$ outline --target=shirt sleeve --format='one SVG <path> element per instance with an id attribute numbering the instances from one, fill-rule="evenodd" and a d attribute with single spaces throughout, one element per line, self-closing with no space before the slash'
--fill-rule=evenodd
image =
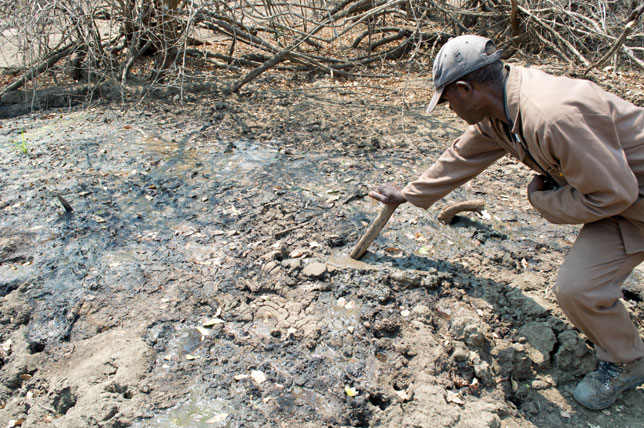
<path id="1" fill-rule="evenodd" d="M 562 173 L 568 184 L 555 190 L 534 192 L 530 197 L 531 204 L 549 221 L 558 224 L 578 224 L 596 221 L 619 214 L 635 202 L 639 193 L 638 182 L 627 161 L 626 155 L 621 145 L 614 121 L 610 115 L 589 115 L 575 114 L 560 119 L 549 127 L 544 139 L 544 152 L 552 154 L 554 162 L 558 162 Z"/>
<path id="2" fill-rule="evenodd" d="M 507 152 L 491 138 L 483 134 L 477 125 L 471 125 L 466 130 L 463 135 L 454 141 L 441 155 L 430 168 L 425 171 L 420 177 L 406 186 L 402 191 L 406 200 L 416 206 L 426 209 L 453 190 L 476 176 L 501 157 Z"/>

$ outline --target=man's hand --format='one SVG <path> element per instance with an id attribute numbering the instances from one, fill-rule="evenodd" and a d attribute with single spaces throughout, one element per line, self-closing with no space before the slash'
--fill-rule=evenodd
<path id="1" fill-rule="evenodd" d="M 369 191 L 368 196 L 378 201 L 388 205 L 399 205 L 403 203 L 407 202 L 402 193 L 400 189 L 395 185 L 391 183 L 388 183 L 381 185 L 375 190 Z"/>
<path id="2" fill-rule="evenodd" d="M 548 178 L 542 175 L 535 175 L 529 185 L 527 190 L 529 199 L 533 192 L 538 191 L 543 191 L 552 190 L 559 186 L 554 183 Z"/>
<path id="3" fill-rule="evenodd" d="M 528 186 L 527 190 L 528 196 L 529 197 L 536 191 L 541 191 L 545 190 L 545 183 L 544 176 L 540 175 L 535 175 L 532 180 Z"/>

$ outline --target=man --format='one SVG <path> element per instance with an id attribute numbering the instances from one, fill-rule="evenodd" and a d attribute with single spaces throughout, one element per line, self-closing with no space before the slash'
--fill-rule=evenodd
<path id="1" fill-rule="evenodd" d="M 447 101 L 450 108 L 470 125 L 461 137 L 455 140 L 426 172 L 402 190 L 389 182 L 368 194 L 382 203 L 396 205 L 407 202 L 425 209 L 457 187 L 470 180 L 508 152 L 538 173 L 526 189 L 532 205 L 549 221 L 560 224 L 584 224 L 561 268 L 554 289 L 558 303 L 569 318 L 594 344 L 600 362 L 597 370 L 587 375 L 574 390 L 574 398 L 590 409 L 603 409 L 611 406 L 622 392 L 644 383 L 644 344 L 622 301 L 620 286 L 634 268 L 644 260 L 644 110 L 606 92 L 592 82 L 552 76 L 541 71 L 503 64 L 492 42 L 484 37 L 468 35 L 453 38 L 443 46 L 434 62 L 433 73 L 435 93 L 428 107 L 430 113 L 439 102 Z"/>

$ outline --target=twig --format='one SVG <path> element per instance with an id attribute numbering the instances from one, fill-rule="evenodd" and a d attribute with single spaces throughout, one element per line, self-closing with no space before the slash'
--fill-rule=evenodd
<path id="1" fill-rule="evenodd" d="M 561 36 L 558 32 L 545 22 L 541 19 L 534 15 L 526 9 L 518 5 L 519 10 L 527 15 L 531 16 L 533 20 L 546 29 L 557 39 L 560 41 L 581 60 L 584 65 L 588 66 L 590 63 L 573 45 Z"/>
<path id="2" fill-rule="evenodd" d="M 644 70 L 644 62 L 637 58 L 633 53 L 630 48 L 624 45 L 623 44 L 622 49 L 630 59 L 642 69 Z"/>
<path id="3" fill-rule="evenodd" d="M 57 413 L 55 409 L 52 408 L 41 404 L 36 402 L 36 405 L 41 408 L 45 410 L 54 414 L 56 414 Z"/>
<path id="4" fill-rule="evenodd" d="M 73 209 L 66 199 L 62 197 L 63 196 L 58 193 L 55 193 L 55 195 L 60 202 L 63 206 L 65 208 L 66 212 L 73 212 Z"/>
<path id="5" fill-rule="evenodd" d="M 614 54 L 617 49 L 621 46 L 628 35 L 629 35 L 636 23 L 636 21 L 629 21 L 625 26 L 623 31 L 619 38 L 615 41 L 609 50 L 598 60 L 594 63 L 589 66 L 584 72 L 582 76 L 584 77 L 593 69 L 600 66 Z"/>
<path id="6" fill-rule="evenodd" d="M 295 230 L 299 229 L 308 224 L 312 220 L 308 220 L 306 221 L 301 223 L 295 226 L 276 232 L 273 236 L 274 238 L 278 238 L 291 232 Z"/>

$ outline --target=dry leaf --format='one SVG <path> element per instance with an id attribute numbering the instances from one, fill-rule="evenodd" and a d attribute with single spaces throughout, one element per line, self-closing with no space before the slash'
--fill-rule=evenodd
<path id="1" fill-rule="evenodd" d="M 409 394 L 405 391 L 401 391 L 397 390 L 395 392 L 398 397 L 403 401 L 408 401 L 410 398 Z"/>
<path id="2" fill-rule="evenodd" d="M 226 323 L 225 322 L 225 321 L 219 318 L 212 318 L 205 320 L 202 324 L 203 327 L 210 328 L 218 324 Z"/>
<path id="3" fill-rule="evenodd" d="M 215 424 L 223 422 L 229 415 L 228 413 L 221 413 L 214 416 L 206 421 L 207 424 Z"/>
<path id="4" fill-rule="evenodd" d="M 358 395 L 358 393 L 356 389 L 352 387 L 348 386 L 345 386 L 344 390 L 348 397 L 354 397 Z"/>
<path id="5" fill-rule="evenodd" d="M 105 219 L 97 215 L 91 215 L 90 218 L 96 222 L 99 223 L 105 223 L 106 221 Z"/>
<path id="6" fill-rule="evenodd" d="M 451 309 L 439 306 L 435 309 L 437 315 L 441 318 L 449 320 L 450 318 L 451 320 Z"/>
<path id="7" fill-rule="evenodd" d="M 465 404 L 458 394 L 452 391 L 447 391 L 447 395 L 446 399 L 448 403 L 449 402 L 461 405 Z"/>
<path id="8" fill-rule="evenodd" d="M 422 246 L 418 251 L 419 254 L 422 255 L 429 255 L 432 248 L 432 246 Z"/>
<path id="9" fill-rule="evenodd" d="M 203 327 L 196 327 L 196 330 L 203 336 L 209 336 L 211 332 L 212 331 L 208 329 Z"/>
<path id="10" fill-rule="evenodd" d="M 307 254 L 306 250 L 299 248 L 294 250 L 289 253 L 289 258 L 300 258 L 306 255 Z"/>

